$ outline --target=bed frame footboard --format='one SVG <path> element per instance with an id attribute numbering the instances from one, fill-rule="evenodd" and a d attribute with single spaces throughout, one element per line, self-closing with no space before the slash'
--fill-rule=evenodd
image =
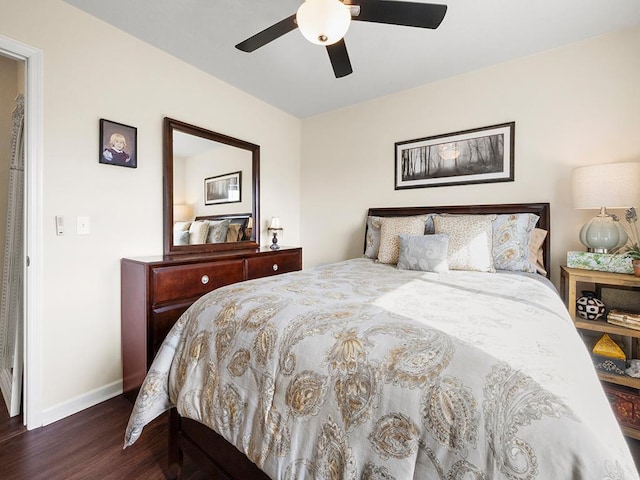
<path id="1" fill-rule="evenodd" d="M 270 480 L 268 476 L 262 471 L 234 446 L 208 427 L 196 421 L 180 417 L 175 408 L 170 411 L 168 466 L 168 479 L 173 480 L 179 479 L 182 472 L 183 455 L 185 454 L 212 478 L 224 480 L 242 480 L 246 479 L 259 480 Z"/>

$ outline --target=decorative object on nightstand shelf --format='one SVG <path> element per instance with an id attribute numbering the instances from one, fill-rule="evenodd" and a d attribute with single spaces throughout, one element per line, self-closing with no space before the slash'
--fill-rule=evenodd
<path id="1" fill-rule="evenodd" d="M 623 351 L 610 337 L 606 332 L 595 345 L 592 351 L 592 355 L 596 370 L 597 370 L 618 375 L 624 375 L 626 367 L 626 356 Z"/>
<path id="2" fill-rule="evenodd" d="M 567 266 L 571 268 L 576 268 L 588 270 L 627 274 L 633 273 L 632 263 L 630 258 L 626 256 L 617 254 L 609 254 L 578 251 L 569 251 L 567 254 Z"/>
<path id="3" fill-rule="evenodd" d="M 580 234 L 580 240 L 591 252 L 602 253 L 608 253 L 612 250 L 623 246 L 627 241 L 627 235 L 622 226 L 607 213 L 606 208 L 627 208 L 640 204 L 640 162 L 628 162 L 626 163 L 613 163 L 580 167 L 575 169 L 572 176 L 572 184 L 573 206 L 577 209 L 591 209 L 600 210 L 599 214 L 582 227 Z"/>
<path id="4" fill-rule="evenodd" d="M 640 330 L 640 313 L 635 313 L 627 312 L 615 309 L 612 309 L 607 316 L 607 322 L 611 324 L 617 325 L 636 330 Z"/>
<path id="5" fill-rule="evenodd" d="M 584 290 L 586 291 L 582 291 L 582 296 L 576 300 L 576 312 L 581 317 L 588 320 L 596 320 L 603 316 L 605 309 L 604 303 L 596 297 L 596 292 Z"/>
<path id="6" fill-rule="evenodd" d="M 632 377 L 636 378 L 640 378 L 640 360 L 636 359 L 631 359 L 629 362 L 629 366 L 625 371 L 626 374 Z"/>
<path id="7" fill-rule="evenodd" d="M 278 233 L 283 230 L 280 221 L 279 217 L 272 217 L 268 229 L 270 232 L 271 230 L 273 235 L 272 239 L 272 243 L 269 248 L 273 250 L 277 250 L 280 248 L 278 244 Z"/>

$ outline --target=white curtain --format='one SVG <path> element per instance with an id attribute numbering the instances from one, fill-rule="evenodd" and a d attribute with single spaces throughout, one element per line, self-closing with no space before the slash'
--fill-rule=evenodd
<path id="1" fill-rule="evenodd" d="M 13 115 L 7 208 L 7 222 L 5 235 L 4 252 L 3 279 L 0 312 L 0 368 L 13 368 L 17 332 L 22 321 L 23 311 L 23 277 L 24 259 L 23 255 L 24 213 L 24 95 L 18 95 Z"/>

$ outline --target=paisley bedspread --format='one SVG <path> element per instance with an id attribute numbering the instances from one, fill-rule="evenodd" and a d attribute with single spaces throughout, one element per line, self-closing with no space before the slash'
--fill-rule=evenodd
<path id="1" fill-rule="evenodd" d="M 365 259 L 357 259 L 293 273 L 226 286 L 201 297 L 179 320 L 163 344 L 142 387 L 127 428 L 125 445 L 135 442 L 148 422 L 175 405 L 181 415 L 204 423 L 227 439 L 274 479 L 406 479 L 477 480 L 482 479 L 617 480 L 638 478 L 631 456 L 594 371 L 591 360 L 555 290 L 530 276 L 456 271 L 440 274 L 400 270 Z"/>

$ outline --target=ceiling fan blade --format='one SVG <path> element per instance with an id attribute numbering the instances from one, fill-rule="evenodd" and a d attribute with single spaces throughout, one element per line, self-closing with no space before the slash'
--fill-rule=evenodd
<path id="1" fill-rule="evenodd" d="M 296 14 L 294 14 L 289 17 L 271 26 L 236 45 L 236 48 L 245 52 L 251 52 L 284 35 L 297 28 L 296 18 Z"/>
<path id="2" fill-rule="evenodd" d="M 326 46 L 326 47 L 334 72 L 336 78 L 340 78 L 348 75 L 353 72 L 350 60 L 344 39 L 342 39 L 334 44 Z"/>
<path id="3" fill-rule="evenodd" d="M 360 13 L 352 16 L 352 20 L 398 25 L 424 28 L 435 29 L 439 26 L 443 19 L 447 10 L 447 5 L 400 1 L 380 0 L 344 0 L 345 5 L 352 5 L 360 7 Z"/>

